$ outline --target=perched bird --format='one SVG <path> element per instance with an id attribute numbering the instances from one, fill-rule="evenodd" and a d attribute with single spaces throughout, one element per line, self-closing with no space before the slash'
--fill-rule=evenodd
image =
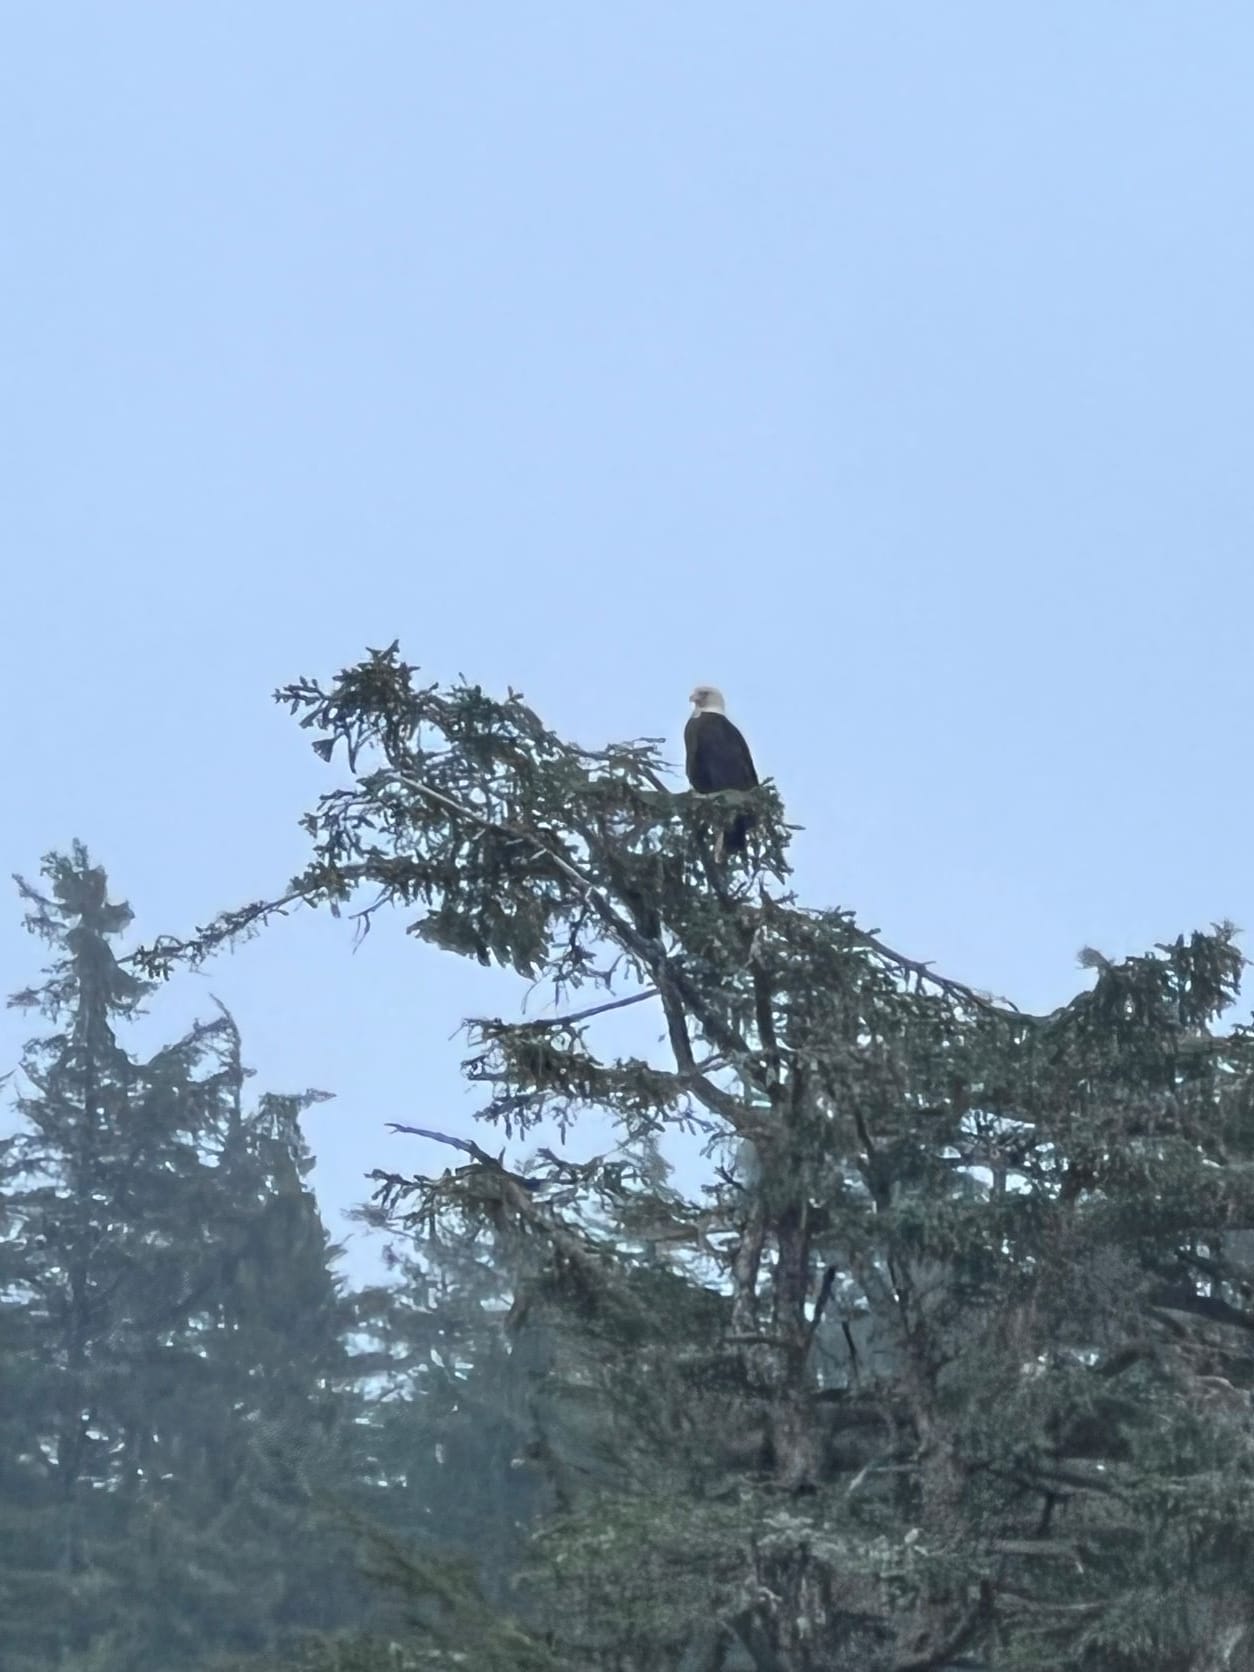
<path id="1" fill-rule="evenodd" d="M 726 718 L 724 697 L 718 689 L 707 685 L 698 685 L 691 694 L 693 711 L 685 726 L 686 771 L 694 792 L 706 794 L 727 790 L 743 791 L 757 787 L 758 779 L 749 748 L 739 729 Z M 756 823 L 756 815 L 749 811 L 735 813 L 721 840 L 722 849 L 727 852 L 743 851 L 748 830 Z"/>

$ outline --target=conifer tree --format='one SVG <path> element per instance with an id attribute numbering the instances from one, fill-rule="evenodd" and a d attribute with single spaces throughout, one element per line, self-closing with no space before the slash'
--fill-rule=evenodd
<path id="1" fill-rule="evenodd" d="M 315 1528 L 308 1465 L 316 1453 L 323 1487 L 335 1484 L 325 1459 L 334 1454 L 344 1319 L 325 1233 L 302 1177 L 311 1165 L 295 1120 L 305 1099 L 262 1098 L 255 1113 L 244 1111 L 238 1031 L 225 1013 L 141 1062 L 118 1039 L 150 990 L 112 950 L 131 920 L 130 907 L 109 901 L 105 874 L 80 846 L 44 862 L 45 890 L 20 882 L 29 927 L 54 948 L 45 981 L 10 1002 L 42 1014 L 51 1030 L 25 1049 L 19 1128 L 0 1151 L 5 1236 L 0 1245 L 0 1367 L 4 1396 L 0 1460 L 0 1664 L 18 1671 L 170 1668 L 199 1663 L 207 1645 L 261 1647 L 291 1623 L 338 1623 L 355 1580 L 344 1542 Z"/>
<path id="2" fill-rule="evenodd" d="M 112 1630 L 111 1595 L 93 1578 L 145 1484 L 151 1432 L 161 1419 L 156 1390 L 135 1374 L 135 1357 L 177 1299 L 183 1278 L 179 1257 L 190 1182 L 197 1166 L 192 1135 L 181 1118 L 169 1118 L 179 1082 L 161 1071 L 149 1076 L 118 1045 L 114 1027 L 137 1013 L 148 987 L 114 958 L 109 944 L 131 921 L 129 908 L 109 902 L 103 873 L 78 846 L 70 856 L 50 856 L 44 865 L 47 893 L 19 880 L 29 927 L 58 953 L 44 985 L 15 995 L 12 1005 L 42 1011 L 55 1030 L 27 1047 L 22 1069 L 31 1091 L 16 1100 L 23 1127 L 5 1146 L 6 1214 L 15 1236 L 8 1250 L 8 1301 L 21 1312 L 20 1335 L 4 1361 L 26 1429 L 12 1465 L 38 1485 L 5 1576 L 14 1607 L 5 1632 L 24 1622 L 27 1636 L 7 1648 L 12 1664 L 54 1665 Z"/>
<path id="3" fill-rule="evenodd" d="M 187 1313 L 171 1346 L 180 1418 L 162 1434 L 163 1491 L 155 1508 L 159 1537 L 149 1540 L 128 1576 L 136 1592 L 152 1599 L 144 1629 L 169 1663 L 177 1644 L 187 1664 L 198 1665 L 205 1649 L 258 1649 L 290 1630 L 332 1626 L 356 1615 L 360 1595 L 351 1541 L 325 1504 L 352 1492 L 352 1369 L 344 1337 L 352 1314 L 332 1269 L 340 1251 L 331 1244 L 306 1179 L 313 1162 L 298 1125 L 299 1113 L 323 1094 L 261 1095 L 254 1109 L 245 1108 L 240 1036 L 233 1018 L 226 1013 L 176 1046 L 207 1065 L 193 1082 L 193 1095 L 203 1115 L 199 1275 L 189 1283 Z"/>
<path id="4" fill-rule="evenodd" d="M 530 1405 L 532 1382 L 508 1338 L 509 1278 L 476 1233 L 436 1222 L 420 1252 L 391 1253 L 391 1280 L 353 1296 L 357 1345 L 352 1365 L 363 1407 L 358 1424 L 359 1478 L 371 1484 L 357 1496 L 358 1512 L 369 1523 L 421 1549 L 472 1559 L 479 1587 L 498 1604 L 505 1604 L 529 1525 L 549 1498 L 543 1477 L 525 1464 L 533 1430 Z"/>
<path id="5" fill-rule="evenodd" d="M 1093 955 L 1094 984 L 1051 1015 L 1030 1016 L 891 950 L 844 910 L 806 908 L 787 892 L 787 829 L 772 785 L 751 793 L 759 818 L 745 862 L 722 863 L 712 836 L 740 799 L 675 795 L 650 741 L 591 752 L 562 741 L 516 696 L 422 684 L 392 646 L 323 686 L 304 679 L 281 692 L 327 761 L 342 760 L 351 775 L 306 818 L 314 853 L 283 897 L 230 912 L 189 941 L 162 940 L 144 956 L 152 975 L 203 957 L 295 905 L 407 909 L 419 940 L 547 983 L 563 1011 L 548 1020 L 480 1020 L 469 1070 L 507 1141 L 595 1106 L 620 1123 L 623 1152 L 577 1168 L 552 1155 L 520 1176 L 485 1144 L 440 1179 L 385 1178 L 384 1197 L 424 1232 L 440 1221 L 478 1230 L 511 1276 L 513 1341 L 538 1353 L 532 1451 L 558 1507 L 536 1541 L 527 1583 L 546 1654 L 580 1672 L 921 1671 L 963 1666 L 1181 1672 L 1254 1663 L 1254 1593 L 1250 1592 L 1254 1176 L 1250 1029 L 1218 1025 L 1236 1000 L 1243 961 L 1225 924 L 1115 965 Z M 722 1174 L 702 1200 L 684 1200 L 630 1158 L 642 1143 L 676 1128 L 704 1132 Z M 645 1062 L 597 1049 L 600 1015 L 636 1003 L 656 1016 L 663 1055 Z"/>

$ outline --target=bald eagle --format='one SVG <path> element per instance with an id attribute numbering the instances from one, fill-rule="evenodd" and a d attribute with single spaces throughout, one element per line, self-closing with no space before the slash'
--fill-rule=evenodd
<path id="1" fill-rule="evenodd" d="M 728 790 L 744 791 L 757 786 L 758 778 L 749 748 L 739 729 L 726 718 L 723 694 L 713 686 L 699 685 L 690 693 L 693 710 L 684 731 L 687 777 L 694 791 L 705 794 Z M 736 852 L 744 850 L 747 831 L 757 822 L 753 812 L 743 811 L 736 814 L 722 836 L 722 851 Z"/>

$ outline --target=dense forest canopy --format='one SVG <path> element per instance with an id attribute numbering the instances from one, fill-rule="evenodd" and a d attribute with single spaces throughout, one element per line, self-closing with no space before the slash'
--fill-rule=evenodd
<path id="1" fill-rule="evenodd" d="M 1228 924 L 1192 933 L 1118 964 L 1090 952 L 1091 985 L 1049 1016 L 1029 1015 L 895 952 L 847 911 L 806 906 L 789 890 L 790 829 L 775 785 L 709 798 L 679 791 L 652 739 L 589 752 L 556 737 L 518 695 L 424 683 L 392 645 L 324 685 L 302 679 L 280 693 L 336 779 L 304 821 L 311 857 L 287 889 L 120 960 L 110 949 L 129 921 L 83 850 L 48 861 L 46 891 L 24 887 L 32 924 L 57 950 L 40 1003 L 53 1031 L 29 1051 L 20 1133 L 4 1145 L 0 1569 L 5 1665 L 103 1671 L 212 1664 L 305 1668 L 542 1668 L 557 1672 L 924 1672 L 955 1667 L 1180 1672 L 1254 1666 L 1250 1392 L 1254 1385 L 1254 1057 L 1249 1026 L 1231 1022 L 1244 962 Z M 475 1019 L 466 1071 L 482 1092 L 481 1129 L 454 1134 L 439 1177 L 377 1170 L 372 1215 L 401 1240 L 391 1287 L 348 1293 L 307 1188 L 297 1098 L 244 1103 L 239 1029 L 220 1015 L 146 1063 L 127 1056 L 117 1037 L 146 990 L 301 906 L 351 915 L 359 932 L 398 907 L 429 951 L 503 966 L 550 995 L 552 1015 Z M 614 1121 L 611 1152 L 575 1165 L 548 1140 L 592 1109 Z M 625 1006 L 656 1019 L 657 1051 L 625 1058 L 606 1047 L 608 1019 Z M 681 1130 L 704 1144 L 708 1176 L 695 1195 L 676 1189 L 666 1149 Z M 744 856 L 719 850 L 729 812 L 757 813 Z M 522 1173 L 504 1159 L 519 1140 L 539 1146 Z"/>

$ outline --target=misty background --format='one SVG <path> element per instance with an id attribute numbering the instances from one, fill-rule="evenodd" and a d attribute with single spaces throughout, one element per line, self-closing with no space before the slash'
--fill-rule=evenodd
<path id="1" fill-rule="evenodd" d="M 41 855 L 80 836 L 137 913 L 136 942 L 283 888 L 307 853 L 298 816 L 337 781 L 269 694 L 299 673 L 324 678 L 392 639 L 431 675 L 520 689 L 550 726 L 590 747 L 637 734 L 679 738 L 693 682 L 716 682 L 798 825 L 796 887 L 806 903 L 848 905 L 902 950 L 1035 1009 L 1070 996 L 1082 943 L 1119 956 L 1220 917 L 1254 918 L 1248 783 L 1254 205 L 1233 186 L 1251 171 L 1253 15 L 1237 5 L 762 7 L 702 1 L 688 6 L 12 6 L 5 12 L 0 67 L 3 606 L 0 693 L 9 722 L 2 869 L 36 878 Z M 386 1133 L 388 1119 L 472 1130 L 455 1029 L 469 1012 L 517 1013 L 518 986 L 378 927 L 355 953 L 351 926 L 309 914 L 158 994 L 149 1027 L 153 1046 L 223 1000 L 237 1017 L 260 1088 L 334 1092 L 304 1117 L 322 1209 L 334 1236 L 374 1165 L 444 1167 L 452 1157 Z M 0 918 L 7 991 L 34 981 L 43 959 L 12 892 Z M 31 1018 L 2 1013 L 0 1072 L 15 1064 Z M 358 1231 L 345 1270 L 360 1280 L 374 1257 Z M 632 1012 L 619 1036 L 648 1042 L 655 1023 Z M 601 1146 L 595 1129 L 570 1140 L 576 1158 Z"/>

